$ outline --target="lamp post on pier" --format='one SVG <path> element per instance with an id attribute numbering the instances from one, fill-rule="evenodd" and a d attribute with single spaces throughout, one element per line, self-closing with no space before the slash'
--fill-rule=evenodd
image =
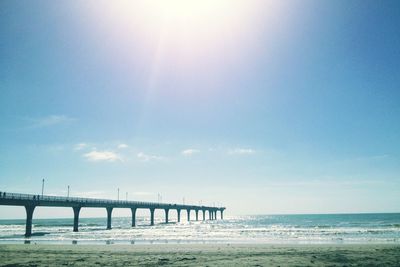
<path id="1" fill-rule="evenodd" d="M 41 195 L 43 198 L 44 190 L 44 185 L 45 179 L 42 179 L 42 190 Z"/>

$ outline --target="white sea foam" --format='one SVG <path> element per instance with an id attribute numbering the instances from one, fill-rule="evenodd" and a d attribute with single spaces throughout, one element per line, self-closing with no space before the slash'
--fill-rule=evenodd
<path id="1" fill-rule="evenodd" d="M 72 232 L 72 219 L 64 219 L 34 220 L 33 227 L 34 235 L 27 240 L 24 236 L 25 226 L 23 220 L 16 220 L 0 221 L 0 243 L 20 243 L 28 241 L 32 243 L 52 243 L 105 244 L 158 243 L 279 243 L 283 244 L 294 243 L 298 244 L 309 243 L 313 244 L 326 243 L 400 243 L 400 214 L 392 214 L 370 215 L 361 214 L 357 215 L 289 215 L 228 217 L 224 220 L 208 221 L 196 221 L 164 224 L 161 217 L 157 219 L 155 226 L 148 226 L 149 220 L 145 217 L 137 219 L 138 227 L 130 228 L 131 218 L 113 218 L 113 230 L 105 230 L 106 218 L 84 218 L 80 220 L 79 232 Z"/>

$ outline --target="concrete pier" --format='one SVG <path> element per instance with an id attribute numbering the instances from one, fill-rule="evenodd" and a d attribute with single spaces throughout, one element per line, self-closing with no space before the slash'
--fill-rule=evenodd
<path id="1" fill-rule="evenodd" d="M 26 219 L 26 226 L 25 237 L 30 237 L 32 234 L 32 222 L 33 214 L 35 207 L 36 206 L 25 206 L 27 218 Z"/>
<path id="2" fill-rule="evenodd" d="M 137 208 L 131 208 L 132 216 L 132 227 L 135 227 L 136 225 L 136 212 Z"/>
<path id="3" fill-rule="evenodd" d="M 187 209 L 187 220 L 189 223 L 190 219 L 190 214 L 191 210 L 189 209 Z"/>
<path id="4" fill-rule="evenodd" d="M 108 230 L 112 229 L 111 225 L 112 213 L 113 208 L 112 207 L 108 207 L 107 209 L 106 207 L 107 213 L 107 230 Z"/>
<path id="5" fill-rule="evenodd" d="M 73 207 L 74 217 L 74 221 L 73 230 L 74 232 L 78 232 L 79 219 L 79 215 L 81 208 L 82 207 Z"/>
<path id="6" fill-rule="evenodd" d="M 152 208 L 150 210 L 150 225 L 153 226 L 154 226 L 154 214 L 155 210 L 156 209 Z"/>
<path id="7" fill-rule="evenodd" d="M 165 222 L 166 224 L 170 221 L 168 219 L 169 213 L 169 209 L 165 209 Z"/>
<path id="8" fill-rule="evenodd" d="M 195 212 L 196 220 L 199 220 L 199 211 L 203 212 L 203 220 L 206 220 L 206 212 L 209 212 L 209 219 L 213 220 L 217 218 L 217 211 L 221 211 L 221 220 L 223 217 L 223 212 L 226 207 L 216 207 L 189 205 L 173 204 L 149 202 L 112 200 L 106 199 L 78 198 L 40 195 L 22 194 L 4 192 L 0 194 L 0 205 L 13 206 L 21 206 L 25 207 L 26 213 L 26 223 L 25 236 L 29 238 L 32 234 L 32 222 L 34 211 L 36 207 L 72 207 L 74 215 L 73 228 L 74 233 L 79 231 L 79 216 L 82 208 L 105 208 L 107 212 L 107 229 L 112 229 L 112 212 L 114 208 L 129 208 L 132 212 L 132 227 L 136 227 L 136 213 L 137 209 L 150 209 L 150 225 L 154 225 L 154 213 L 156 209 L 163 209 L 165 212 L 165 223 L 169 223 L 169 212 L 172 208 L 177 211 L 177 221 L 181 222 L 181 211 L 186 209 L 187 215 L 187 221 L 190 221 L 190 213 L 193 209 Z"/>

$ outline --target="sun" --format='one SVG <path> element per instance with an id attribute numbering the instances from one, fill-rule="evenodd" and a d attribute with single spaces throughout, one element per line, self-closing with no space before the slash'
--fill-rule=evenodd
<path id="1" fill-rule="evenodd" d="M 235 66 L 244 66 L 259 54 L 257 51 L 261 36 L 268 36 L 268 31 L 274 27 L 274 23 L 268 23 L 273 18 L 279 18 L 279 2 L 270 0 L 128 0 L 118 0 L 112 1 L 99 0 L 95 1 L 85 1 L 84 16 L 91 20 L 90 35 L 94 42 L 105 42 L 97 46 L 101 49 L 100 54 L 108 65 L 116 67 L 126 73 L 137 71 L 139 65 L 143 77 L 148 77 L 146 88 L 150 94 L 157 94 L 164 91 L 173 94 L 187 96 L 197 89 L 185 85 L 195 80 L 201 80 L 205 83 L 202 87 L 202 92 L 197 91 L 192 94 L 196 96 L 200 94 L 212 96 L 218 92 L 218 85 L 225 77 L 226 69 Z M 175 81 L 179 84 L 170 89 L 165 86 L 161 85 L 162 81 Z"/>
<path id="2" fill-rule="evenodd" d="M 245 1 L 237 0 L 148 0 L 144 1 L 100 1 L 95 7 L 96 12 L 95 21 L 99 24 L 100 30 L 105 32 L 118 48 L 113 52 L 128 56 L 135 50 L 144 52 L 139 57 L 146 57 L 144 61 L 152 61 L 156 68 L 164 63 L 173 65 L 177 68 L 195 67 L 204 64 L 214 65 L 213 61 L 221 61 L 220 56 L 230 53 L 234 54 L 241 49 L 251 26 L 251 12 L 255 9 L 255 5 Z"/>

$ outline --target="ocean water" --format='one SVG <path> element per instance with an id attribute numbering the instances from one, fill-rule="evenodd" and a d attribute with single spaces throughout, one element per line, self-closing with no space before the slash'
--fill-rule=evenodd
<path id="1" fill-rule="evenodd" d="M 172 222 L 168 224 L 162 223 L 163 217 L 156 218 L 156 226 L 148 226 L 149 222 L 147 217 L 137 217 L 138 226 L 134 228 L 130 227 L 131 217 L 112 218 L 113 230 L 106 230 L 106 218 L 80 218 L 79 233 L 72 232 L 73 218 L 63 219 L 33 219 L 33 236 L 27 239 L 23 236 L 25 229 L 25 220 L 0 220 L 0 243 L 45 243 L 68 244 L 169 244 L 192 243 L 259 243 L 282 244 L 335 244 L 350 243 L 354 244 L 375 243 L 393 243 L 400 244 L 400 213 L 392 214 L 364 214 L 310 215 L 269 215 L 247 216 L 227 216 L 224 220 L 206 221 L 196 221 L 177 223 Z"/>

